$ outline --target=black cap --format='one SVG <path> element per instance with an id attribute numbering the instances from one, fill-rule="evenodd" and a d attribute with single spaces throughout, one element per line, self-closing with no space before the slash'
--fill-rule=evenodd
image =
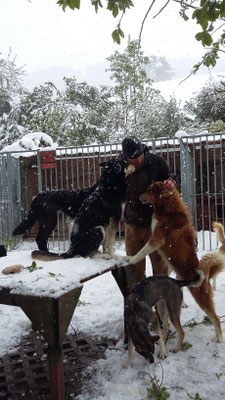
<path id="1" fill-rule="evenodd" d="M 134 136 L 131 136 L 124 139 L 123 138 L 122 145 L 123 157 L 126 159 L 133 159 L 138 157 L 142 155 L 144 151 L 144 146 L 139 139 Z"/>

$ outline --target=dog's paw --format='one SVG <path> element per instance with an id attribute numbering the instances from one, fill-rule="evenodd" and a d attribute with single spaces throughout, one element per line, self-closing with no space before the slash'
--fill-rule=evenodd
<path id="1" fill-rule="evenodd" d="M 103 252 L 102 257 L 103 259 L 108 260 L 112 259 L 113 258 L 110 254 L 104 253 Z"/>
<path id="2" fill-rule="evenodd" d="M 223 337 L 221 335 L 214 337 L 212 340 L 212 342 L 221 343 L 223 341 Z"/>
<path id="3" fill-rule="evenodd" d="M 126 256 L 124 257 L 123 258 L 123 259 L 120 264 L 120 266 L 126 266 L 132 263 L 130 261 L 132 258 L 132 256 Z"/>
<path id="4" fill-rule="evenodd" d="M 132 262 L 133 257 L 131 256 L 126 256 L 124 257 L 124 261 L 125 261 L 129 264 L 133 263 Z"/>
<path id="5" fill-rule="evenodd" d="M 181 349 L 182 348 L 173 348 L 175 349 L 171 349 L 170 352 L 175 353 L 179 352 Z"/>
<path id="6" fill-rule="evenodd" d="M 158 356 L 158 358 L 163 360 L 166 359 L 167 355 L 165 352 L 160 352 Z"/>

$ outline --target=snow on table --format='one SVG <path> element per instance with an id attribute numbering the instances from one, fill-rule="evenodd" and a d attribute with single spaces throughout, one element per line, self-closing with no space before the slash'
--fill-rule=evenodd
<path id="1" fill-rule="evenodd" d="M 12 294 L 17 294 L 41 296 L 47 296 L 57 298 L 63 294 L 77 287 L 82 286 L 81 280 L 82 281 L 96 274 L 101 274 L 105 272 L 109 269 L 120 263 L 123 257 L 119 256 L 117 260 L 113 259 L 109 260 L 100 259 L 82 258 L 82 257 L 63 260 L 59 260 L 46 262 L 37 260 L 35 260 L 36 266 L 33 271 L 31 267 L 33 261 L 30 250 L 22 250 L 17 258 L 15 264 L 15 258 L 14 251 L 8 252 L 7 257 L 0 258 L 0 288 L 10 288 Z M 16 274 L 4 275 L 1 271 L 6 267 L 11 266 L 16 264 L 20 264 L 24 267 L 22 271 Z"/>

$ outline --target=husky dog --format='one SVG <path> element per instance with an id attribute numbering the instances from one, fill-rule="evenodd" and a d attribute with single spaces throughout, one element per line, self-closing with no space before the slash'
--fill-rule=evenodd
<path id="1" fill-rule="evenodd" d="M 192 287 L 199 287 L 204 279 L 204 274 L 201 270 L 196 270 L 196 277 L 192 280 L 178 280 L 164 276 L 152 276 L 145 279 L 138 283 L 129 296 L 125 299 L 125 320 L 128 330 L 128 358 L 126 366 L 130 365 L 132 358 L 132 343 L 134 344 L 136 351 L 144 357 L 148 361 L 154 363 L 154 343 L 158 341 L 160 348 L 159 357 L 163 359 L 166 357 L 165 341 L 168 334 L 168 315 L 178 334 L 178 341 L 176 346 L 171 352 L 177 352 L 181 349 L 184 337 L 184 332 L 180 322 L 180 315 L 183 298 L 183 294 L 181 287 L 187 286 Z M 149 324 L 153 324 L 156 328 L 157 335 L 150 335 Z M 156 312 L 152 310 L 154 305 L 156 308 Z M 159 324 L 162 323 L 162 332 Z"/>

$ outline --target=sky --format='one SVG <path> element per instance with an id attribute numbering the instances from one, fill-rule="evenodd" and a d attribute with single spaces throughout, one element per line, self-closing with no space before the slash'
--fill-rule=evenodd
<path id="1" fill-rule="evenodd" d="M 213 343 L 214 329 L 212 325 L 203 323 L 205 314 L 197 305 L 188 290 L 184 287 L 184 299 L 188 307 L 181 310 L 181 320 L 185 333 L 184 341 L 187 345 L 188 350 L 174 353 L 169 352 L 176 344 L 177 336 L 173 335 L 166 344 L 167 358 L 160 362 L 157 356 L 159 351 L 157 344 L 155 351 L 155 364 L 150 364 L 136 352 L 133 353 L 133 361 L 127 369 L 123 368 L 127 358 L 127 351 L 123 343 L 123 301 L 122 296 L 115 281 L 110 272 L 85 283 L 80 297 L 81 305 L 77 307 L 68 329 L 68 334 L 82 334 L 92 338 L 108 337 L 116 339 L 117 343 L 106 350 L 105 357 L 91 363 L 83 373 L 88 375 L 83 386 L 81 394 L 77 397 L 75 393 L 70 396 L 71 400 L 148 400 L 146 387 L 151 387 L 151 377 L 156 377 L 163 385 L 170 395 L 169 400 L 177 400 L 194 399 L 209 400 L 213 399 L 224 400 L 225 396 L 225 365 L 224 361 L 225 343 Z M 37 248 L 35 242 L 24 242 L 15 250 L 8 253 L 7 257 L 0 258 L 0 285 L 5 284 L 7 279 L 15 287 L 17 281 L 27 289 L 35 287 L 41 289 L 59 291 L 60 281 L 71 283 L 71 272 L 74 278 L 86 273 L 87 267 L 95 269 L 97 264 L 96 260 L 86 259 L 85 263 L 81 259 L 65 260 L 60 272 L 59 261 L 45 262 L 37 261 L 37 267 L 45 267 L 34 272 L 23 271 L 16 276 L 8 277 L 1 272 L 4 267 L 19 263 L 26 267 L 32 264 L 31 251 Z M 1 322 L 0 327 L 0 357 L 10 353 L 16 352 L 22 337 L 29 334 L 31 327 L 30 321 L 19 308 L 5 305 L 0 305 Z M 222 330 L 225 336 L 225 317 L 224 313 L 225 273 L 221 273 L 217 279 L 217 288 L 214 295 L 214 299 L 217 313 L 220 317 Z M 124 242 L 116 242 L 115 253 L 120 257 L 125 255 Z M 202 232 L 199 232 L 198 242 L 199 246 L 198 256 L 201 257 L 207 251 L 202 251 Z M 147 264 L 147 276 L 152 273 L 149 258 Z M 215 234 L 213 232 L 213 252 L 217 249 Z M 206 241 L 206 249 L 209 249 L 208 232 L 204 232 Z M 55 272 L 56 276 L 46 277 L 46 273 Z M 175 333 L 174 326 L 170 325 L 171 333 Z M 103 265 L 102 259 L 99 263 L 100 270 Z M 112 265 L 112 260 L 103 262 Z M 195 321 L 194 327 L 188 326 Z"/>
<path id="2" fill-rule="evenodd" d="M 101 63 L 116 50 L 122 51 L 126 46 L 129 34 L 132 40 L 138 38 L 142 22 L 150 4 L 150 0 L 134 0 L 135 7 L 127 11 L 123 19 L 122 28 L 125 33 L 125 38 L 120 46 L 112 42 L 111 34 L 118 21 L 112 17 L 109 11 L 100 9 L 97 15 L 88 1 L 81 0 L 81 9 L 73 11 L 68 8 L 65 12 L 56 4 L 56 0 L 0 0 L 0 51 L 5 58 L 10 48 L 18 66 L 24 65 L 27 74 L 54 67 L 64 67 L 67 73 L 70 68 L 85 74 L 91 66 Z M 157 0 L 150 13 L 145 23 L 142 35 L 142 47 L 146 55 L 151 55 L 181 58 L 185 57 L 199 59 L 203 53 L 202 46 L 193 38 L 198 29 L 195 22 L 191 20 L 185 23 L 179 15 L 179 6 L 174 2 L 155 18 L 153 18 L 166 2 L 162 0 Z"/>

